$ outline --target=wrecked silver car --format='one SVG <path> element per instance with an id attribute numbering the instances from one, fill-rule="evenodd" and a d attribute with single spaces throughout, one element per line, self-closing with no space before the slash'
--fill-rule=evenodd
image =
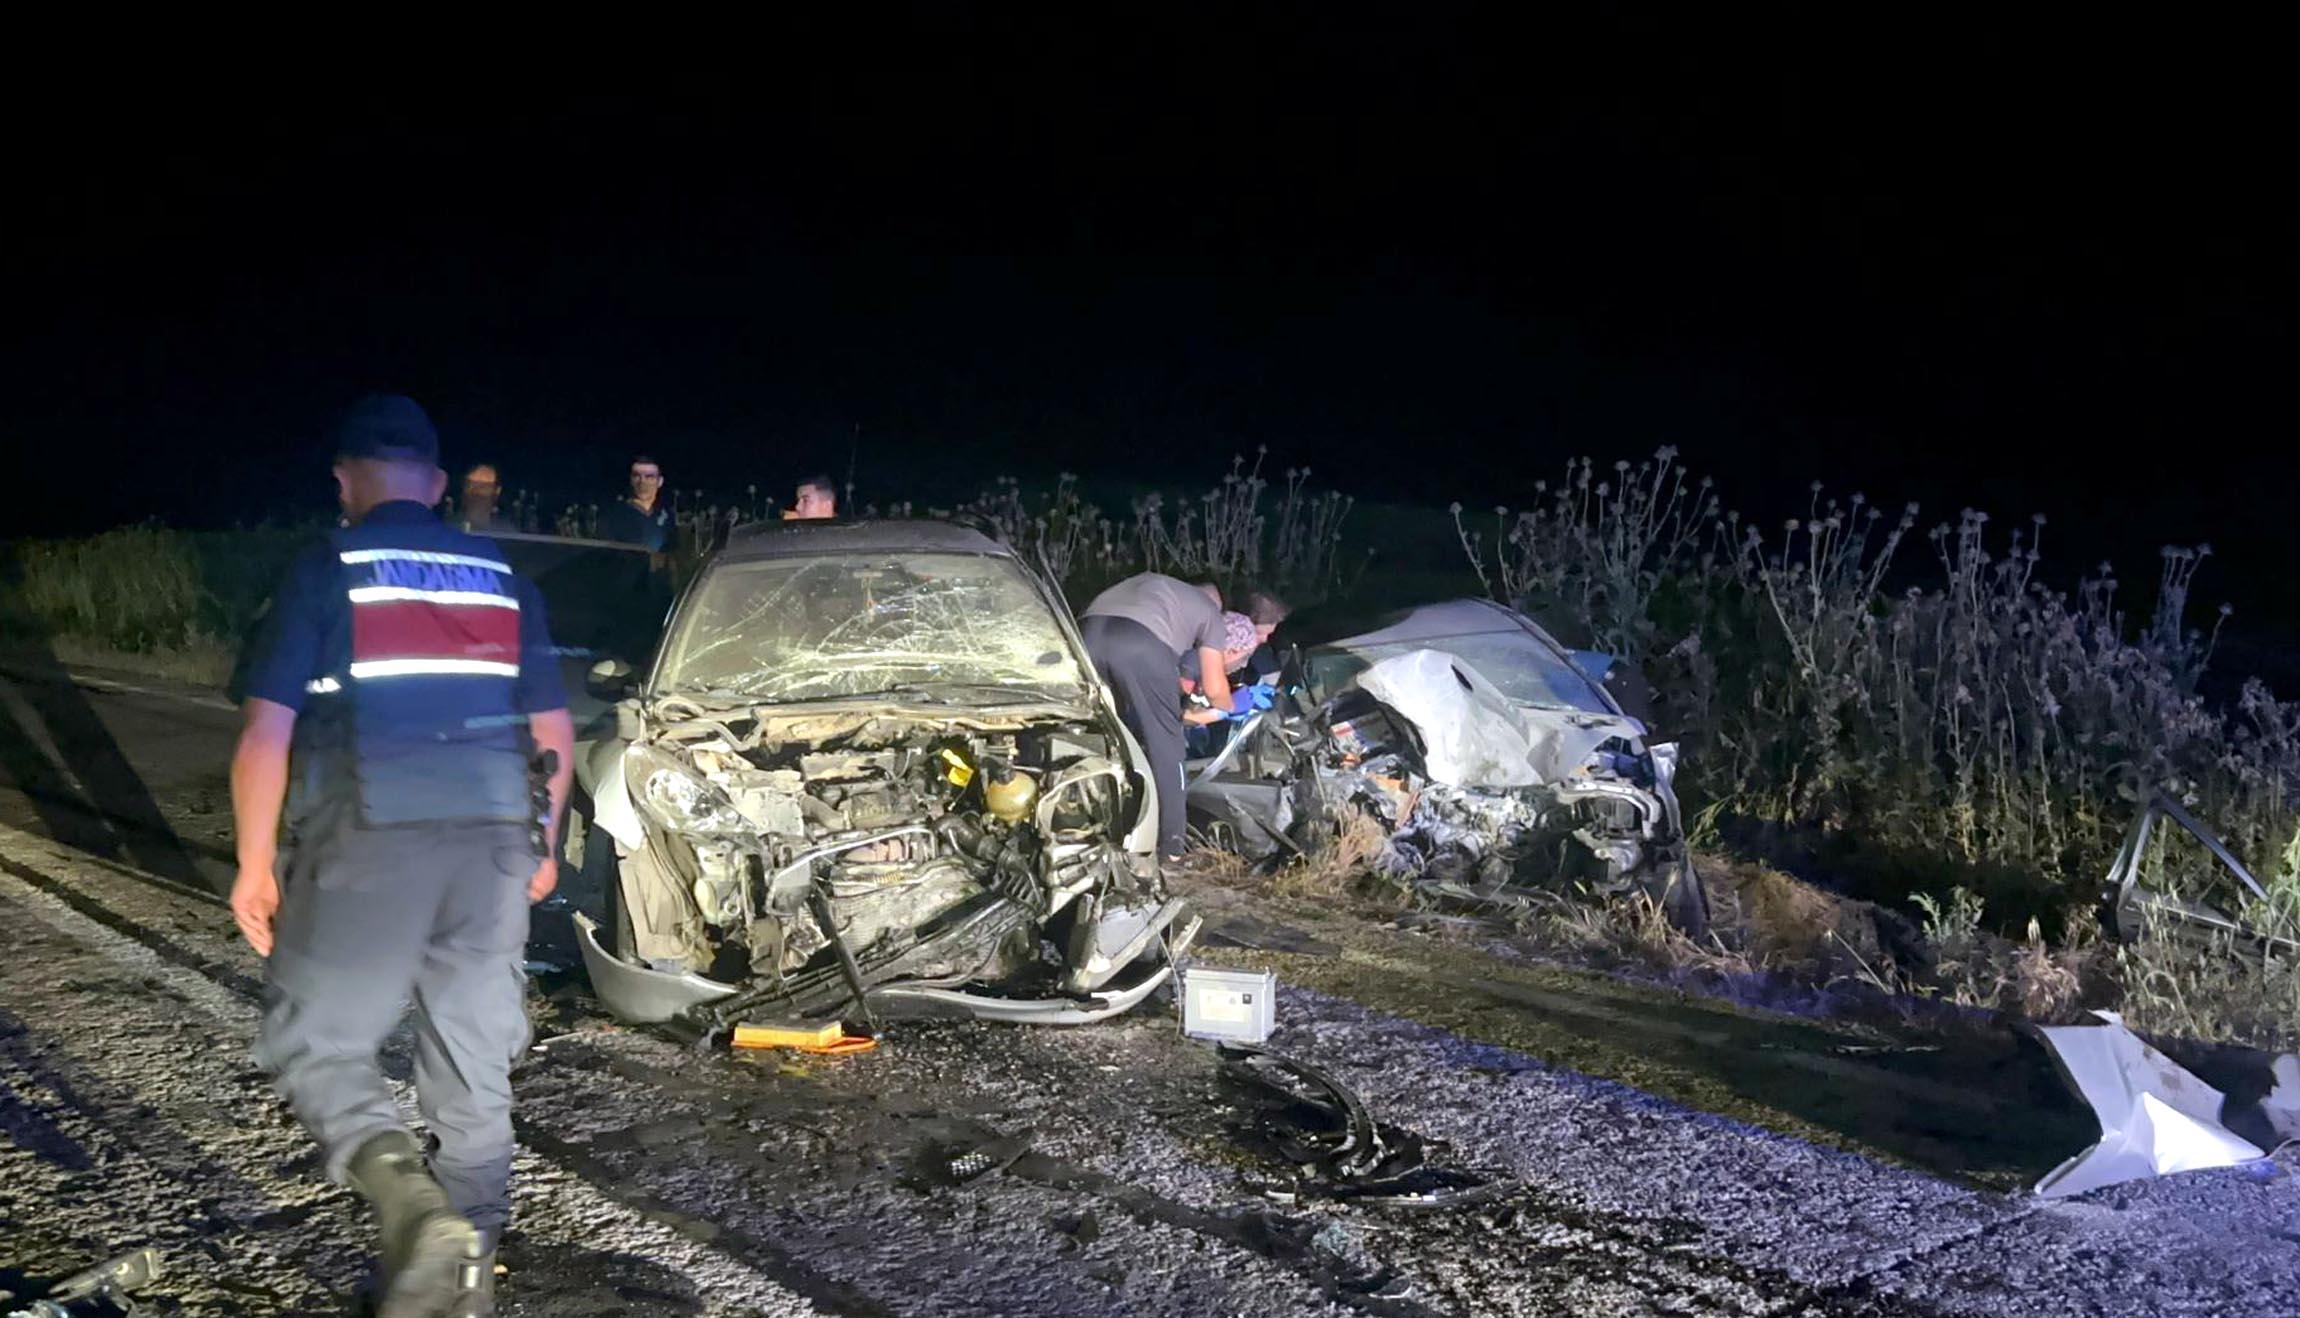
<path id="1" fill-rule="evenodd" d="M 1691 864 L 1673 784 L 1676 746 L 1648 743 L 1646 727 L 1530 618 L 1487 600 L 1458 599 L 1374 616 L 1306 615 L 1288 621 L 1278 638 L 1285 655 L 1282 699 L 1237 726 L 1225 746 L 1188 766 L 1192 823 L 1217 842 L 1259 859 L 1300 847 L 1304 836 L 1352 809 L 1367 812 L 1388 835 L 1375 870 L 1425 896 L 1516 910 L 1542 893 L 1648 893 L 1688 932 L 1707 928 L 1706 893 Z"/>
<path id="2" fill-rule="evenodd" d="M 589 978 L 610 1009 L 626 1020 L 727 1024 L 748 1017 L 950 1013 L 1021 1022 L 1083 1023 L 1127 1011 L 1162 985 L 1197 924 L 1181 901 L 1167 899 L 1154 856 L 1155 815 L 1141 753 L 1113 714 L 1061 599 L 1001 545 L 964 528 L 924 521 L 776 525 L 739 530 L 682 591 L 647 675 L 615 706 L 613 731 L 581 748 L 580 869 L 606 875 L 605 921 L 578 921 Z M 630 680 L 611 662 L 596 672 L 601 684 Z"/>

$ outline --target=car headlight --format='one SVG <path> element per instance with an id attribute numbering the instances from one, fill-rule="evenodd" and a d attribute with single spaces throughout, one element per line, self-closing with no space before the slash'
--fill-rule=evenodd
<path id="1" fill-rule="evenodd" d="M 748 836 L 755 831 L 725 794 L 690 767 L 664 752 L 647 747 L 633 747 L 628 751 L 624 771 L 632 799 L 651 821 L 673 833 L 714 837 Z"/>

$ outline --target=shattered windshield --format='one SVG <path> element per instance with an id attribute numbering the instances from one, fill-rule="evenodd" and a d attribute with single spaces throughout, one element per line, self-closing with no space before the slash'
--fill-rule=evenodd
<path id="1" fill-rule="evenodd" d="M 1530 635 L 1515 631 L 1452 635 L 1370 645 L 1341 644 L 1314 650 L 1307 656 L 1310 684 L 1320 700 L 1328 698 L 1369 667 L 1385 659 L 1423 649 L 1439 650 L 1462 660 L 1514 702 L 1536 708 L 1611 714 L 1602 693 L 1570 664 Z"/>
<path id="2" fill-rule="evenodd" d="M 1017 564 L 978 554 L 889 553 L 867 555 L 799 557 L 728 563 L 711 568 L 682 610 L 658 671 L 655 690 L 782 702 L 901 692 L 968 702 L 1026 698 L 1051 689 L 1068 695 L 1084 685 L 1084 677 L 1053 614 Z"/>

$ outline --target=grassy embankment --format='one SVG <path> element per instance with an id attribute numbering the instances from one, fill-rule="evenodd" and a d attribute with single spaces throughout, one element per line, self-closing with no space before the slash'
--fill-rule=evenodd
<path id="1" fill-rule="evenodd" d="M 240 646 L 300 536 L 288 531 L 183 532 L 144 524 L 78 540 L 24 541 L 8 546 L 0 568 L 0 657 L 127 670 L 200 685 L 220 685 L 227 679 Z"/>

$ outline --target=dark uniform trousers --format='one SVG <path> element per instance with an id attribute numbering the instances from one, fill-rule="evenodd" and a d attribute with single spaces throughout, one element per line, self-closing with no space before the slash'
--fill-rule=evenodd
<path id="1" fill-rule="evenodd" d="M 1183 769 L 1185 748 L 1181 707 L 1180 662 L 1175 652 L 1147 627 L 1128 618 L 1092 614 L 1080 621 L 1082 638 L 1098 675 L 1112 688 L 1120 718 L 1142 746 L 1156 785 L 1160 855 L 1180 855 L 1186 837 Z"/>
<path id="2" fill-rule="evenodd" d="M 256 1057 L 304 1124 L 324 1146 L 330 1178 L 343 1182 L 350 1157 L 369 1137 L 406 1127 L 377 1056 L 412 999 L 413 1075 L 420 1115 L 438 1142 L 431 1167 L 456 1208 L 493 1239 L 509 1218 L 508 1182 L 513 1151 L 510 1068 L 531 1040 L 524 1004 L 524 947 L 529 927 L 526 887 L 538 863 L 523 825 L 479 823 L 418 828 L 329 830 L 287 854 Z"/>

